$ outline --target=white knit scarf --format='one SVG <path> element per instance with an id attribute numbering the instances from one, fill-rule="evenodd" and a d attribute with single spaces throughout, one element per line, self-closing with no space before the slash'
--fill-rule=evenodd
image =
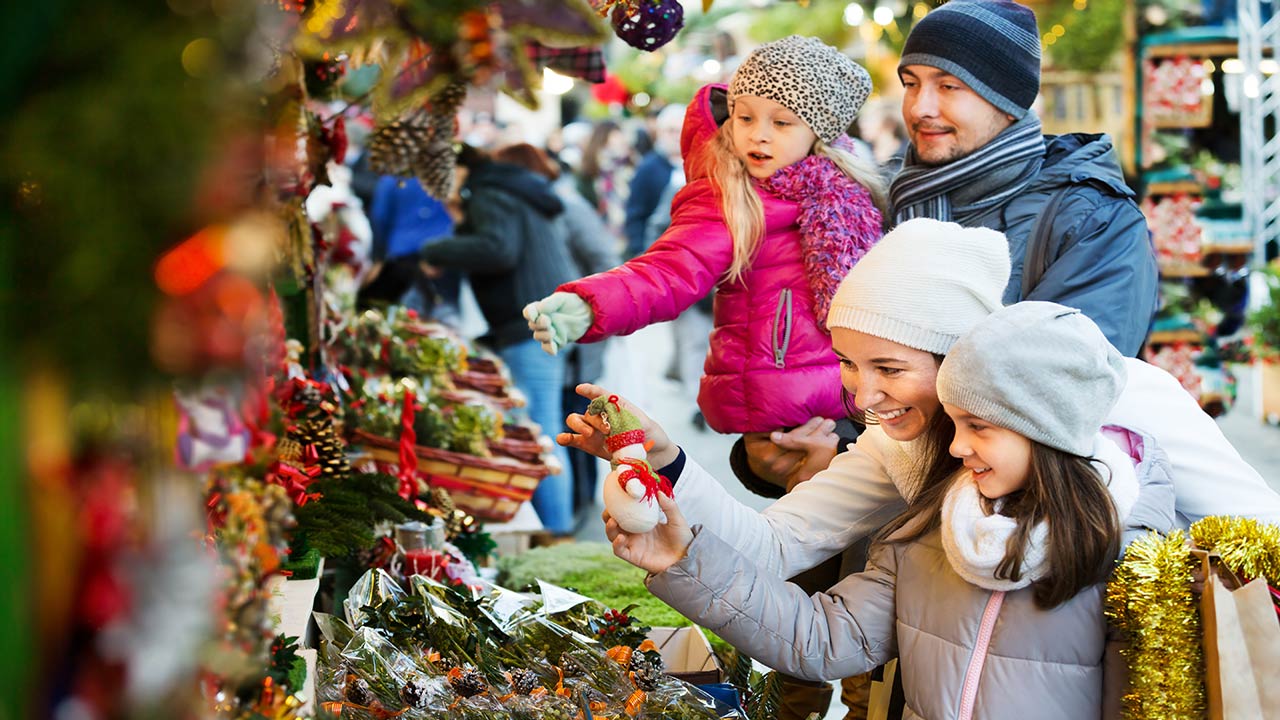
<path id="1" fill-rule="evenodd" d="M 941 539 L 948 559 L 954 570 L 965 580 L 982 588 L 997 591 L 1010 591 L 1022 588 L 1045 576 L 1047 569 L 1047 521 L 1040 522 L 1031 530 L 1024 553 L 1020 579 L 1016 581 L 995 578 L 995 572 L 1005 554 L 1008 540 L 1016 528 L 1016 521 L 999 513 L 1003 500 L 995 500 L 995 514 L 987 515 L 982 505 L 981 497 L 971 471 L 966 469 L 957 476 L 943 503 L 941 519 Z M 1112 441 L 1099 434 L 1095 438 L 1092 454 L 1094 467 L 1099 471 L 1110 493 L 1122 526 L 1132 510 L 1139 493 L 1139 485 L 1132 459 Z"/>

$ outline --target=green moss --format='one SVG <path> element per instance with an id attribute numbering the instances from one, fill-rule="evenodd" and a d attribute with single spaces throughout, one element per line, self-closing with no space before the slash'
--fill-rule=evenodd
<path id="1" fill-rule="evenodd" d="M 645 572 L 614 556 L 610 545 L 603 543 L 568 543 L 554 546 L 534 549 L 519 555 L 499 558 L 499 584 L 518 590 L 535 583 L 538 579 L 568 588 L 595 599 L 609 607 L 619 609 L 634 603 L 638 606 L 631 614 L 639 620 L 653 627 L 678 627 L 690 625 L 690 621 L 648 592 L 644 585 Z"/>

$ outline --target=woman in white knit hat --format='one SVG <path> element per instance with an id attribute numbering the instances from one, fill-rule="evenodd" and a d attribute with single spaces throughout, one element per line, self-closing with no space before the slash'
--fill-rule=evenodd
<path id="1" fill-rule="evenodd" d="M 1102 424 L 1126 381 L 1125 361 L 1093 322 L 1074 309 L 1047 302 L 1026 302 L 996 311 L 952 347 L 937 374 L 938 397 L 955 430 L 947 451 L 964 466 L 926 475 L 911 505 L 885 528 L 864 572 L 845 578 L 827 591 L 811 595 L 771 574 L 700 526 L 690 526 L 673 500 L 661 499 L 668 523 L 642 536 L 611 532 L 615 554 L 650 572 L 645 582 L 652 593 L 764 665 L 814 681 L 860 673 L 900 656 L 907 718 L 1069 719 L 1115 717 L 1124 688 L 1124 661 L 1110 644 L 1103 610 L 1104 584 L 1120 551 L 1123 528 L 1129 539 L 1148 528 L 1166 532 L 1175 524 L 1167 458 L 1149 435 L 1133 457 L 1104 435 Z"/>
<path id="2" fill-rule="evenodd" d="M 999 307 L 1010 268 L 1007 241 L 999 232 L 920 218 L 900 224 L 865 255 L 844 280 L 832 302 L 829 317 L 833 348 L 843 364 L 842 380 L 854 410 L 865 412 L 872 425 L 825 469 L 759 513 L 733 499 L 715 479 L 671 441 L 657 425 L 645 419 L 647 436 L 656 443 L 648 458 L 675 485 L 675 501 L 691 522 L 698 522 L 781 578 L 791 577 L 826 560 L 882 527 L 913 497 L 922 478 L 932 470 L 959 467 L 946 451 L 955 427 L 942 411 L 936 388 L 937 366 L 958 339 Z M 1151 436 L 1170 458 L 1179 526 L 1209 515 L 1240 515 L 1280 524 L 1280 497 L 1238 454 L 1214 423 L 1170 374 L 1138 360 L 1125 359 L 1127 380 L 1105 422 L 1133 434 Z M 574 433 L 561 433 L 558 442 L 603 456 L 601 435 L 579 415 L 566 420 Z M 580 386 L 578 391 L 592 398 L 606 391 L 596 386 Z"/>

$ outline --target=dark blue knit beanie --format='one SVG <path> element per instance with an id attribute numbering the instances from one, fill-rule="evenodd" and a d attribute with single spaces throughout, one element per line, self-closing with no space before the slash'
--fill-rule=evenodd
<path id="1" fill-rule="evenodd" d="M 929 13 L 915 25 L 906 40 L 899 69 L 911 65 L 923 65 L 938 68 L 960 79 L 980 96 L 1002 111 L 1019 118 L 1026 114 L 1039 92 L 1040 78 L 1041 43 L 1034 13 L 1028 7 L 1006 0 L 985 1 L 967 0 L 952 0 Z"/>

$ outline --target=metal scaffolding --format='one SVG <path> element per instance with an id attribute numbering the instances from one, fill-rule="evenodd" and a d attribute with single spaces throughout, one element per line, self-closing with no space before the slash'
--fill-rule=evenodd
<path id="1" fill-rule="evenodd" d="M 1244 67 L 1241 116 L 1242 170 L 1245 222 L 1256 243 L 1254 262 L 1260 264 L 1265 262 L 1268 243 L 1274 248 L 1280 244 L 1280 72 L 1263 74 L 1263 56 L 1280 60 L 1280 0 L 1239 0 L 1239 55 Z"/>

